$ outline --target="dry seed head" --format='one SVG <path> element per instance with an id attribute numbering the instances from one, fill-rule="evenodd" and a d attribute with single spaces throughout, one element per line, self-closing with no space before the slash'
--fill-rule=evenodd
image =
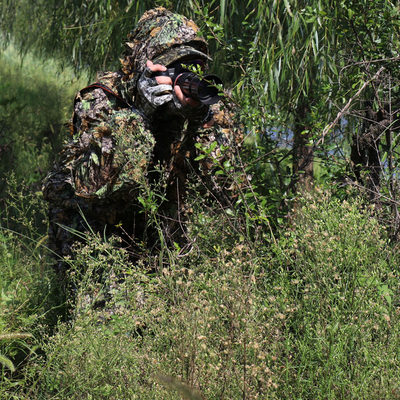
<path id="1" fill-rule="evenodd" d="M 390 316 L 386 314 L 385 315 L 384 313 L 383 318 L 389 323 L 391 319 L 390 320 Z"/>

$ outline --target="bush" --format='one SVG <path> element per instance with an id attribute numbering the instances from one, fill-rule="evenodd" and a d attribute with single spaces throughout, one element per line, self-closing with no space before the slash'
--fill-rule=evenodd
<path id="1" fill-rule="evenodd" d="M 168 254 L 168 265 L 152 259 L 135 265 L 129 262 L 125 251 L 92 236 L 71 264 L 71 276 L 78 276 L 75 313 L 70 322 L 61 324 L 58 333 L 42 345 L 47 358 L 28 371 L 35 377 L 29 393 L 30 398 L 85 399 L 162 399 L 189 398 L 225 399 L 361 398 L 376 399 L 400 397 L 398 381 L 399 308 L 394 296 L 400 290 L 396 268 L 399 259 L 371 210 L 360 200 L 339 201 L 319 191 L 301 201 L 288 226 L 282 226 L 281 237 L 274 245 L 263 241 L 248 243 L 244 235 L 231 231 L 226 214 L 210 215 L 195 212 L 188 233 L 193 248 L 184 255 L 178 249 Z"/>
<path id="2" fill-rule="evenodd" d="M 399 373 L 397 349 L 399 345 L 399 305 L 396 301 L 396 295 L 400 288 L 398 278 L 398 253 L 390 246 L 384 229 L 379 225 L 372 209 L 359 200 L 340 201 L 319 190 L 312 195 L 307 195 L 301 202 L 301 206 L 294 216 L 291 229 L 285 232 L 276 249 L 276 256 L 273 262 L 274 268 L 280 275 L 281 285 L 286 291 L 285 298 L 290 299 L 296 306 L 295 311 L 287 315 L 285 332 L 286 362 L 284 381 L 280 391 L 281 398 L 346 398 L 391 399 L 400 397 L 399 385 L 395 377 Z"/>

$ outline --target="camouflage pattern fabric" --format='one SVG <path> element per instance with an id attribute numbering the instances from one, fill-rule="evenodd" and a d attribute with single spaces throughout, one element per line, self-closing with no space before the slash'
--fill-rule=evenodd
<path id="1" fill-rule="evenodd" d="M 103 233 L 106 226 L 109 233 L 118 232 L 117 226 L 123 219 L 127 220 L 125 226 L 126 234 L 133 235 L 133 226 L 144 225 L 144 221 L 136 222 L 137 207 L 136 200 L 139 186 L 143 183 L 153 153 L 155 142 L 154 137 L 146 125 L 142 116 L 136 111 L 117 107 L 116 98 L 107 94 L 101 89 L 95 89 L 78 93 L 75 105 L 74 115 L 73 138 L 63 149 L 60 161 L 45 179 L 43 186 L 44 197 L 50 204 L 49 213 L 50 223 L 49 234 L 50 248 L 61 256 L 71 255 L 71 245 L 78 238 L 71 230 L 82 232 L 92 230 Z M 144 227 L 138 226 L 138 230 Z"/>
<path id="2" fill-rule="evenodd" d="M 135 97 L 137 85 L 137 81 L 146 67 L 147 60 L 154 60 L 159 57 L 182 46 L 190 46 L 191 51 L 204 58 L 208 58 L 208 47 L 207 43 L 199 34 L 199 29 L 194 22 L 181 15 L 175 14 L 162 7 L 160 7 L 147 11 L 141 18 L 133 31 L 129 33 L 125 45 L 125 49 L 121 59 L 123 79 L 125 83 L 124 95 L 131 100 Z M 187 53 L 182 49 L 185 54 L 178 54 L 172 59 L 159 60 L 158 62 L 168 65 L 167 64 L 184 57 Z"/>
<path id="3" fill-rule="evenodd" d="M 236 129 L 225 107 L 225 114 L 214 108 L 215 120 L 220 123 L 208 129 L 200 129 L 200 122 L 206 110 L 202 108 L 191 110 L 192 114 L 174 110 L 173 101 L 160 105 L 150 117 L 135 99 L 132 90 L 137 84 L 137 71 L 143 72 L 146 61 L 162 55 L 174 46 L 187 46 L 181 52 L 174 51 L 167 58 L 174 59 L 192 51 L 200 51 L 207 58 L 207 45 L 198 35 L 198 28 L 192 21 L 161 8 L 144 13 L 135 30 L 128 37 L 127 50 L 123 59 L 121 71 L 98 74 L 98 82 L 105 85 L 126 101 L 125 105 L 118 101 L 117 97 L 100 88 L 84 89 L 77 94 L 71 126 L 72 139 L 65 145 L 58 162 L 43 183 L 44 198 L 49 202 L 49 247 L 61 257 L 72 255 L 72 246 L 82 232 L 93 231 L 107 236 L 114 233 L 120 236 L 133 257 L 137 257 L 137 243 L 147 240 L 149 246 L 153 246 L 156 240 L 147 230 L 146 214 L 140 201 L 142 188 L 157 187 L 162 191 L 159 197 L 164 197 L 157 210 L 165 238 L 171 241 L 179 240 L 182 231 L 185 194 L 189 177 L 193 176 L 215 192 L 224 195 L 231 190 L 231 183 L 227 181 L 220 183 L 211 173 L 216 164 L 212 157 L 220 163 L 227 158 L 232 158 L 234 145 L 242 140 L 240 130 Z M 209 157 L 196 162 L 199 151 L 196 147 L 196 142 L 209 147 L 213 141 L 217 143 Z M 226 146 L 229 150 L 221 153 L 221 145 Z M 66 268 L 61 261 L 58 268 Z M 136 104 L 129 108 L 126 104 Z"/>
<path id="4" fill-rule="evenodd" d="M 189 105 L 183 106 L 178 99 L 172 85 L 161 84 L 157 84 L 154 78 L 150 77 L 152 73 L 147 67 L 138 81 L 135 105 L 149 120 L 153 120 L 163 105 L 163 113 L 169 116 L 169 118 L 177 117 L 181 119 L 186 119 L 200 126 L 208 115 L 209 111 L 209 106 L 202 104 L 196 107 L 192 107 Z"/>

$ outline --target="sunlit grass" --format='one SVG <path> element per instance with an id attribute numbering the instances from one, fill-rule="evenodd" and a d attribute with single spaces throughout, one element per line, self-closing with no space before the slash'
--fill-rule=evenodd
<path id="1" fill-rule="evenodd" d="M 18 179 L 30 184 L 37 183 L 44 175 L 63 141 L 68 137 L 68 131 L 65 126 L 71 115 L 74 94 L 78 88 L 84 86 L 86 82 L 87 77 L 77 78 L 70 67 L 61 69 L 60 65 L 53 60 L 40 60 L 30 53 L 22 56 L 11 46 L 0 54 L 0 121 L 1 125 L 0 144 L 0 176 L 2 180 L 0 187 L 0 197 L 4 187 L 4 178 L 12 170 Z"/>

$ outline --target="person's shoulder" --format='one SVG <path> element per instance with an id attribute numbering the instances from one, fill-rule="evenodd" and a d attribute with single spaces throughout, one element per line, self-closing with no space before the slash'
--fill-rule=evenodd
<path id="1" fill-rule="evenodd" d="M 78 91 L 75 97 L 74 104 L 74 111 L 80 113 L 85 110 L 109 110 L 109 112 L 123 108 L 129 108 L 129 106 L 121 96 L 118 89 L 121 83 L 121 74 L 117 72 L 107 72 L 98 72 L 96 82 L 92 83 Z"/>
<path id="2" fill-rule="evenodd" d="M 119 97 L 119 89 L 121 85 L 121 73 L 112 71 L 105 72 L 98 72 L 96 75 L 96 81 L 80 89 L 76 94 L 75 98 L 75 102 L 82 100 L 88 100 L 103 99 L 115 95 L 114 97 Z"/>
<path id="3" fill-rule="evenodd" d="M 97 72 L 97 82 L 98 82 L 106 86 L 111 90 L 116 93 L 119 93 L 119 90 L 121 85 L 122 77 L 122 73 L 117 71 L 105 71 L 107 72 L 101 71 L 103 72 Z"/>

